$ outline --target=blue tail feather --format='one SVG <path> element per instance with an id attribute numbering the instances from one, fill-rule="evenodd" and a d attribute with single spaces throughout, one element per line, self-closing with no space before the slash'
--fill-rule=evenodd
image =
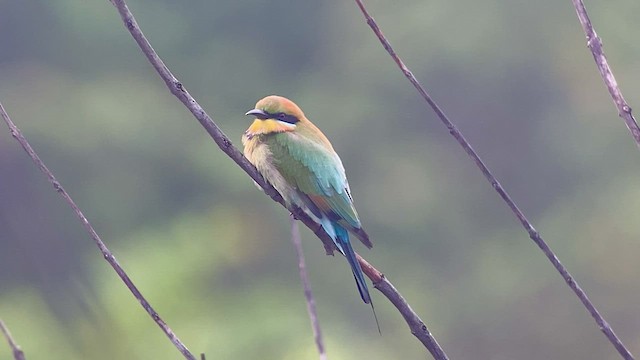
<path id="1" fill-rule="evenodd" d="M 364 276 L 363 272 L 349 240 L 348 231 L 340 225 L 334 222 L 332 222 L 336 237 L 335 240 L 343 252 L 348 261 L 353 273 L 360 295 L 363 301 L 368 304 L 371 303 L 371 299 Z"/>

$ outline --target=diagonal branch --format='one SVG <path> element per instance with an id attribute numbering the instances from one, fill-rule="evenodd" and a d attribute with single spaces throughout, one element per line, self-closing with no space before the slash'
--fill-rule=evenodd
<path id="1" fill-rule="evenodd" d="M 53 186 L 56 191 L 61 195 L 74 212 L 98 247 L 106 261 L 109 263 L 134 296 L 174 345 L 183 355 L 187 360 L 194 360 L 196 359 L 187 348 L 153 308 L 141 293 L 118 262 L 114 256 L 101 239 L 79 207 L 75 203 L 56 178 L 43 162 L 20 131 L 12 121 L 0 102 L 0 115 L 8 126 L 11 132 L 12 136 L 16 139 Z"/>
<path id="2" fill-rule="evenodd" d="M 640 147 L 640 128 L 633 115 L 632 110 L 625 100 L 607 60 L 603 50 L 603 44 L 600 38 L 596 33 L 594 29 L 582 0 L 572 0 L 575 9 L 578 17 L 586 36 L 588 47 L 591 51 L 599 72 L 618 110 L 618 114 L 624 120 L 626 125 L 635 141 L 637 146 Z"/>
<path id="3" fill-rule="evenodd" d="M 9 330 L 1 319 L 0 320 L 0 330 L 3 334 L 12 350 L 14 360 L 25 360 L 26 358 L 22 350 L 21 349 L 14 340 Z"/>
<path id="4" fill-rule="evenodd" d="M 435 102 L 400 58 L 393 49 L 373 18 L 369 14 L 361 0 L 355 0 L 367 22 L 386 50 L 403 73 L 433 110 L 441 121 L 447 128 L 450 133 L 463 148 L 467 154 L 476 164 L 484 176 L 515 215 L 527 232 L 529 236 L 543 252 L 589 312 L 607 338 L 614 346 L 623 358 L 627 360 L 633 359 L 632 355 L 626 348 L 610 326 L 601 315 L 582 289 L 550 248 L 492 173 L 462 134 Z"/>
<path id="5" fill-rule="evenodd" d="M 152 47 L 142 32 L 124 0 L 110 0 L 117 9 L 126 27 L 144 54 L 163 80 L 173 95 L 177 97 L 201 124 L 223 152 L 229 156 L 241 168 L 275 201 L 286 207 L 282 198 L 276 190 L 259 174 L 254 166 L 236 149 L 228 138 L 190 94 L 182 84 L 169 70 Z M 383 293 L 394 305 L 402 315 L 411 329 L 425 329 L 413 333 L 425 346 L 431 353 L 435 360 L 444 360 L 448 359 L 442 349 L 421 320 L 399 293 L 381 273 L 359 257 L 360 264 L 364 267 L 368 267 L 373 270 L 366 273 L 379 291 Z M 319 224 L 315 222 L 305 213 L 298 208 L 288 209 L 296 218 L 300 220 L 322 240 L 328 255 L 333 254 L 334 246 L 330 238 Z M 377 284 L 381 284 L 379 288 Z"/>
<path id="6" fill-rule="evenodd" d="M 310 283 L 306 269 L 305 259 L 301 242 L 298 224 L 292 213 L 291 216 L 291 239 L 296 251 L 298 259 L 298 265 L 301 281 L 303 285 L 304 293 L 307 305 L 307 310 L 309 315 L 320 360 L 327 360 L 327 357 L 321 330 L 316 309 L 316 305 L 310 285 Z"/>
<path id="7" fill-rule="evenodd" d="M 427 327 L 419 317 L 415 313 L 407 302 L 388 279 L 379 271 L 358 254 L 356 254 L 363 271 L 372 281 L 374 287 L 385 295 L 394 305 L 402 315 L 409 326 L 412 334 L 420 340 L 431 353 L 435 360 L 449 360 L 444 351 L 430 332 Z"/>
<path id="8" fill-rule="evenodd" d="M 212 119 L 190 94 L 182 84 L 171 72 L 160 58 L 142 32 L 124 0 L 110 0 L 118 10 L 121 17 L 126 27 L 131 34 L 146 57 L 174 96 L 178 98 L 200 123 L 220 148 L 258 184 L 262 187 L 265 193 L 275 201 L 286 207 L 283 199 L 273 186 L 264 180 L 257 170 L 232 143 Z M 333 255 L 334 246 L 330 238 L 322 229 L 320 225 L 316 223 L 305 213 L 299 209 L 288 209 L 321 239 L 328 255 Z"/>

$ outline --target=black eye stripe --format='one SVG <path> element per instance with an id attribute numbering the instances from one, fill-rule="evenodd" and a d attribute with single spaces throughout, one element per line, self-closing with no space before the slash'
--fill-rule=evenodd
<path id="1" fill-rule="evenodd" d="M 292 115 L 286 114 L 281 112 L 279 113 L 271 113 L 265 112 L 265 114 L 269 117 L 267 118 L 275 119 L 279 121 L 282 121 L 291 124 L 295 124 L 300 121 L 299 120 L 299 119 Z"/>

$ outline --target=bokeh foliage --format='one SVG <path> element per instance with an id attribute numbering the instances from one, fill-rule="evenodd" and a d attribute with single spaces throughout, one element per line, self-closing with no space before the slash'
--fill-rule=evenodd
<path id="1" fill-rule="evenodd" d="M 250 121 L 241 115 L 261 97 L 275 92 L 294 99 L 331 139 L 346 165 L 357 207 L 376 247 L 371 251 L 359 250 L 388 276 L 427 323 L 452 359 L 617 359 L 617 355 L 572 294 L 444 128 L 397 71 L 351 2 L 209 1 L 131 0 L 129 4 L 156 50 L 235 143 Z M 205 352 L 210 359 L 312 359 L 316 356 L 289 234 L 286 211 L 258 192 L 246 175 L 231 162 L 164 87 L 133 42 L 108 0 L 0 1 L 0 101 L 84 211 L 147 298 L 194 353 Z M 596 71 L 570 1 L 410 1 L 401 3 L 375 0 L 368 3 L 379 24 L 409 66 L 456 123 L 535 224 L 632 351 L 640 354 L 639 274 L 640 155 L 617 113 Z M 0 314 L 31 359 L 175 359 L 179 356 L 103 260 L 77 221 L 6 131 L 0 131 Z M 374 295 L 384 334 L 380 338 L 367 306 L 361 305 L 345 260 L 324 256 L 321 242 L 306 230 L 302 236 L 330 359 L 424 358 L 424 349 L 409 333 L 400 316 L 382 296 Z M 640 104 L 640 42 L 635 0 L 586 4 L 630 106 Z M 11 356 L 6 346 L 0 346 L 0 359 Z"/>

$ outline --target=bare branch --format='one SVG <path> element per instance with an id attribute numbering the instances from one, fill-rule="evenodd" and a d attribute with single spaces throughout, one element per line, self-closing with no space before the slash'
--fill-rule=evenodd
<path id="1" fill-rule="evenodd" d="M 358 254 L 356 254 L 363 271 L 371 280 L 375 288 L 385 295 L 394 305 L 399 311 L 409 326 L 412 334 L 421 341 L 430 352 L 435 360 L 448 360 L 447 355 L 430 332 L 424 322 L 420 319 L 400 293 L 396 290 L 392 283 L 379 271 Z"/>
<path id="2" fill-rule="evenodd" d="M 11 132 L 12 136 L 16 139 L 53 186 L 56 191 L 61 195 L 74 212 L 98 247 L 106 261 L 109 263 L 134 296 L 174 345 L 183 355 L 187 359 L 192 360 L 196 359 L 187 348 L 153 308 L 137 288 L 111 252 L 103 242 L 86 217 L 55 177 L 43 162 L 20 131 L 12 121 L 0 102 L 0 115 L 8 126 Z"/>
<path id="3" fill-rule="evenodd" d="M 262 187 L 265 193 L 275 201 L 286 207 L 283 199 L 273 186 L 264 180 L 260 173 L 256 169 L 233 144 L 212 119 L 196 101 L 182 84 L 171 72 L 157 54 L 142 32 L 124 0 L 110 0 L 116 7 L 126 27 L 144 54 L 163 80 L 172 94 L 178 98 L 200 123 L 220 148 L 258 184 Z M 327 254 L 332 255 L 335 248 L 330 238 L 319 224 L 315 223 L 307 214 L 297 208 L 288 209 L 322 240 Z"/>
<path id="4" fill-rule="evenodd" d="M 202 125 L 220 148 L 224 152 L 237 164 L 275 201 L 286 207 L 282 198 L 276 190 L 269 183 L 265 181 L 252 164 L 235 148 L 230 140 L 214 122 L 211 118 L 190 94 L 182 84 L 169 70 L 164 64 L 143 34 L 134 17 L 128 8 L 124 0 L 111 0 L 116 7 L 126 27 L 144 54 L 163 80 L 173 95 L 177 97 Z M 332 255 L 335 248 L 330 238 L 320 224 L 316 223 L 305 213 L 298 208 L 290 208 L 289 210 L 296 218 L 300 220 L 322 240 L 327 254 Z M 422 322 L 418 316 L 408 305 L 399 307 L 394 303 L 405 319 L 414 318 Z M 395 288 L 391 287 L 383 287 L 388 292 L 383 292 L 388 298 L 401 296 Z M 432 349 L 426 346 L 432 354 L 444 354 L 442 348 Z M 445 356 L 437 357 L 433 355 L 436 360 L 448 359 Z M 431 343 L 438 345 L 427 330 L 428 336 L 432 339 Z M 408 322 L 409 326 L 413 324 Z"/>
<path id="5" fill-rule="evenodd" d="M 315 340 L 316 346 L 318 350 L 320 360 L 326 360 L 327 358 L 320 325 L 317 314 L 316 306 L 306 269 L 305 260 L 302 246 L 300 236 L 298 224 L 293 214 L 290 215 L 291 227 L 291 239 L 296 251 L 298 259 L 298 267 L 306 301 L 308 314 L 310 318 Z"/>
<path id="6" fill-rule="evenodd" d="M 618 351 L 624 359 L 633 359 L 632 355 L 624 346 L 612 329 L 565 267 L 561 263 L 557 257 L 505 190 L 462 134 L 435 102 L 392 48 L 389 42 L 383 34 L 375 21 L 369 14 L 361 0 L 355 0 L 367 22 L 386 50 L 406 77 L 429 105 L 456 140 L 463 148 L 468 155 L 476 164 L 484 176 L 515 215 L 527 232 L 529 236 L 543 252 L 563 278 L 595 320 L 601 330 Z"/>
<path id="7" fill-rule="evenodd" d="M 618 110 L 619 116 L 624 120 L 626 125 L 635 141 L 637 146 L 640 147 L 640 128 L 632 114 L 632 110 L 625 100 L 604 54 L 602 41 L 595 31 L 589 17 L 584 4 L 582 0 L 572 0 L 575 9 L 578 17 L 586 36 L 588 49 L 590 49 L 599 72 Z"/>
<path id="8" fill-rule="evenodd" d="M 0 330 L 3 334 L 12 350 L 14 360 L 25 360 L 26 358 L 23 352 L 14 340 L 9 330 L 1 319 L 0 320 Z"/>

